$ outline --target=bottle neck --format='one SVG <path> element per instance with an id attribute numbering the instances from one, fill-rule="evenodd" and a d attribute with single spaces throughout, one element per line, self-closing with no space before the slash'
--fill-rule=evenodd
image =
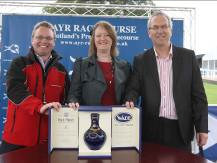
<path id="1" fill-rule="evenodd" d="M 97 113 L 92 113 L 91 116 L 91 125 L 94 129 L 95 128 L 99 126 L 99 114 Z"/>

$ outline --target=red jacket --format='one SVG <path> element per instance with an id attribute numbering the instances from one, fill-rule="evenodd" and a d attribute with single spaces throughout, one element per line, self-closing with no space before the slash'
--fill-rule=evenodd
<path id="1" fill-rule="evenodd" d="M 29 146 L 33 146 L 37 144 L 47 140 L 48 136 L 48 116 L 39 113 L 40 108 L 43 106 L 43 102 L 49 103 L 50 102 L 59 102 L 64 103 L 66 99 L 68 88 L 69 90 L 69 78 L 67 72 L 62 64 L 57 61 L 61 58 L 52 50 L 52 57 L 44 71 L 42 67 L 34 53 L 33 49 L 30 49 L 29 55 L 19 57 L 14 60 L 13 61 L 8 71 L 6 82 L 7 88 L 8 101 L 7 118 L 3 134 L 3 140 L 9 143 L 18 145 Z"/>

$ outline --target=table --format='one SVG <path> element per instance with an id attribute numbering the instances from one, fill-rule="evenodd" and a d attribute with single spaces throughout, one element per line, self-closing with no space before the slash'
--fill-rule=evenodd
<path id="1" fill-rule="evenodd" d="M 139 153 L 134 149 L 116 149 L 112 150 L 112 159 L 82 159 L 78 160 L 78 150 L 54 150 L 50 156 L 48 152 L 47 144 L 39 145 L 32 147 L 25 148 L 7 153 L 0 155 L 0 162 L 3 163 L 211 163 L 211 162 L 200 156 L 195 155 L 175 148 L 167 147 L 157 144 L 151 144 L 146 143 L 142 147 L 141 153 Z"/>

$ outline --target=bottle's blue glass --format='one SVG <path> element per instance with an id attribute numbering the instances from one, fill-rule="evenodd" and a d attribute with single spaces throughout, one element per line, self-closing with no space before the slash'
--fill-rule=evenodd
<path id="1" fill-rule="evenodd" d="M 84 136 L 84 140 L 86 144 L 90 150 L 97 150 L 101 149 L 104 144 L 106 140 L 106 133 L 100 128 L 99 123 L 99 114 L 97 113 L 91 113 L 91 125 L 89 129 L 85 132 Z"/>

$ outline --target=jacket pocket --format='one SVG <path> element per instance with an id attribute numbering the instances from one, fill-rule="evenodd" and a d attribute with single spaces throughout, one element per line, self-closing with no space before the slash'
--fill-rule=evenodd
<path id="1" fill-rule="evenodd" d="M 67 74 L 63 73 L 62 73 L 58 71 L 55 70 L 57 69 L 53 69 L 49 72 L 45 85 L 45 94 L 46 102 L 52 102 L 56 101 L 61 102 L 61 100 L 65 97 L 63 97 L 64 95 L 65 83 L 65 75 Z"/>
<path id="2" fill-rule="evenodd" d="M 64 86 L 62 85 L 52 84 L 48 86 L 47 85 L 45 89 L 46 95 L 45 93 L 46 102 L 52 102 L 56 101 L 57 102 L 61 102 L 62 99 L 64 94 Z"/>

